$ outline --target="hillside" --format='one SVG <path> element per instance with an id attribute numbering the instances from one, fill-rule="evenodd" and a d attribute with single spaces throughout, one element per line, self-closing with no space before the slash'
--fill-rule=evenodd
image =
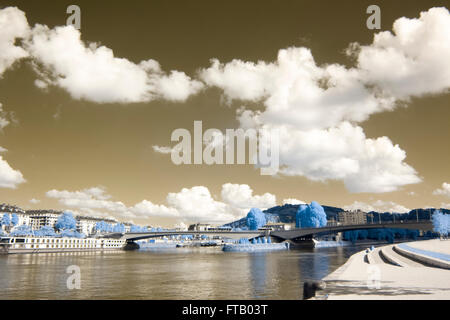
<path id="1" fill-rule="evenodd" d="M 434 212 L 435 208 L 428 208 L 426 209 L 414 209 L 407 213 L 373 212 L 375 211 L 369 212 L 368 222 L 372 221 L 371 215 L 373 218 L 373 222 L 381 221 L 382 222 L 397 220 L 416 220 L 418 216 L 418 220 L 430 219 L 430 215 Z M 286 204 L 282 206 L 276 206 L 263 211 L 265 213 L 266 219 L 269 222 L 295 223 L 295 216 L 298 209 L 299 205 Z M 341 208 L 322 205 L 327 215 L 327 220 L 337 220 L 337 214 L 344 210 Z M 246 216 L 240 219 L 223 225 L 227 227 L 238 228 L 246 228 Z M 446 209 L 440 209 L 443 213 L 450 214 L 450 210 Z"/>

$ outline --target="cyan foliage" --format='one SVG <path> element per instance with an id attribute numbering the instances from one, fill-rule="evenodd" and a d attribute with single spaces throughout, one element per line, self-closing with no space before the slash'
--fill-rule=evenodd
<path id="1" fill-rule="evenodd" d="M 357 240 L 369 239 L 376 240 L 381 240 L 379 241 L 385 240 L 392 243 L 395 238 L 402 239 L 406 239 L 408 238 L 416 240 L 420 232 L 417 230 L 411 230 L 396 228 L 381 228 L 379 229 L 358 230 L 344 231 L 343 236 L 344 240 L 355 242 Z"/>
<path id="2" fill-rule="evenodd" d="M 246 219 L 246 224 L 249 230 L 257 230 L 262 227 L 267 223 L 266 220 L 264 213 L 259 209 L 257 208 L 252 208 L 248 213 Z"/>
<path id="3" fill-rule="evenodd" d="M 449 234 L 450 230 L 450 215 L 442 213 L 440 210 L 436 210 L 432 216 L 433 230 L 443 236 L 447 236 Z"/>
<path id="4" fill-rule="evenodd" d="M 323 208 L 320 204 L 313 200 L 310 205 L 304 204 L 305 205 L 300 205 L 297 211 L 296 216 L 296 227 L 298 228 L 325 227 L 327 224 L 327 217 L 325 212 Z"/>
<path id="5" fill-rule="evenodd" d="M 30 226 L 24 224 L 24 225 L 19 226 L 14 228 L 14 229 L 10 234 L 10 236 L 30 236 L 34 235 L 32 230 Z"/>
<path id="6" fill-rule="evenodd" d="M 19 220 L 19 219 L 16 213 L 13 213 L 11 216 L 11 223 L 14 227 L 15 226 L 18 224 Z"/>
<path id="7" fill-rule="evenodd" d="M 67 211 L 60 215 L 60 216 L 55 224 L 55 228 L 59 230 L 75 230 L 76 228 L 77 221 L 76 220 L 73 216 L 72 213 Z"/>
<path id="8" fill-rule="evenodd" d="M 8 213 L 4 213 L 4 214 L 1 220 L 1 225 L 6 226 L 10 226 L 11 222 L 11 221 L 10 217 Z"/>

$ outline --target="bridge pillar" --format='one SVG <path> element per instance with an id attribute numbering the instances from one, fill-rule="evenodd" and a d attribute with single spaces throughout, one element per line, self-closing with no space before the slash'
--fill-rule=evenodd
<path id="1" fill-rule="evenodd" d="M 314 248 L 313 236 L 312 235 L 308 235 L 306 236 L 305 236 L 297 238 L 291 240 L 291 247 L 294 248 Z"/>
<path id="2" fill-rule="evenodd" d="M 123 248 L 123 250 L 128 250 L 126 251 L 133 250 L 138 250 L 140 247 L 136 242 L 132 241 L 127 241 L 127 242 Z"/>

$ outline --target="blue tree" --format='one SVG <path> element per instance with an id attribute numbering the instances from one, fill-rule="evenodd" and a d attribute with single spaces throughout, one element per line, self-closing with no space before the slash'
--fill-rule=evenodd
<path id="1" fill-rule="evenodd" d="M 363 230 L 359 230 L 359 234 L 358 235 L 359 239 L 367 239 L 368 237 L 368 231 L 364 229 Z"/>
<path id="2" fill-rule="evenodd" d="M 1 224 L 4 226 L 9 226 L 11 225 L 11 221 L 10 217 L 8 213 L 4 213 L 3 218 L 2 216 Z"/>
<path id="3" fill-rule="evenodd" d="M 55 224 L 55 228 L 57 228 L 59 230 L 75 230 L 76 228 L 76 220 L 73 216 L 71 212 L 65 212 L 61 215 L 60 216 Z"/>
<path id="4" fill-rule="evenodd" d="M 57 235 L 53 227 L 52 227 L 48 225 L 41 227 L 40 229 L 34 232 L 34 235 L 37 236 L 43 236 L 54 237 Z"/>
<path id="5" fill-rule="evenodd" d="M 345 231 L 343 235 L 345 240 L 351 241 L 354 244 L 358 238 L 359 232 L 359 230 L 351 230 L 349 231 Z"/>
<path id="6" fill-rule="evenodd" d="M 419 234 L 419 231 L 417 230 L 407 230 L 407 233 L 408 237 L 414 240 L 416 240 Z"/>
<path id="7" fill-rule="evenodd" d="M 107 232 L 108 230 L 108 224 L 104 221 L 103 220 L 98 222 L 97 222 L 94 228 L 96 231 L 101 232 Z"/>
<path id="8" fill-rule="evenodd" d="M 130 232 L 140 232 L 140 230 L 139 226 L 132 224 L 130 227 Z"/>
<path id="9" fill-rule="evenodd" d="M 15 228 L 14 229 L 10 234 L 12 236 L 29 236 L 33 235 L 33 232 L 30 226 L 24 224 Z"/>
<path id="10" fill-rule="evenodd" d="M 70 229 L 65 229 L 61 231 L 60 236 L 60 237 L 64 237 L 81 238 L 85 238 L 85 235 L 74 230 Z"/>
<path id="11" fill-rule="evenodd" d="M 125 227 L 124 224 L 120 223 L 117 223 L 113 228 L 113 232 L 122 233 L 126 232 L 125 231 Z"/>
<path id="12" fill-rule="evenodd" d="M 323 208 L 320 204 L 313 200 L 310 205 L 300 205 L 297 211 L 296 216 L 296 227 L 298 228 L 323 227 L 327 225 L 327 219 L 326 214 Z"/>
<path id="13" fill-rule="evenodd" d="M 447 236 L 450 231 L 450 215 L 443 214 L 440 210 L 436 210 L 432 216 L 433 230 L 443 236 Z"/>
<path id="14" fill-rule="evenodd" d="M 266 219 L 264 214 L 260 209 L 256 208 L 252 208 L 248 213 L 246 219 L 246 224 L 249 230 L 257 230 L 266 224 Z"/>
<path id="15" fill-rule="evenodd" d="M 11 223 L 13 226 L 17 226 L 17 225 L 19 221 L 19 219 L 16 213 L 13 213 L 11 216 Z"/>

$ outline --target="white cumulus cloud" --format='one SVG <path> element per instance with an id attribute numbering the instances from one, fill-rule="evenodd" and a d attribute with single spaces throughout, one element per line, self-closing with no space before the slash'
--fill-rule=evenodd
<path id="1" fill-rule="evenodd" d="M 380 212 L 404 213 L 408 213 L 412 210 L 402 205 L 396 203 L 392 201 L 386 201 L 378 200 L 372 203 L 368 203 L 357 201 L 349 205 L 343 207 L 344 210 L 354 211 L 355 210 L 361 210 L 367 212 L 373 211 Z"/>
<path id="2" fill-rule="evenodd" d="M 261 195 L 253 195 L 253 191 L 248 185 L 244 184 L 235 184 L 227 183 L 222 186 L 221 196 L 223 201 L 232 207 L 247 210 L 253 207 L 256 207 L 262 209 L 266 209 L 271 207 L 276 206 L 276 199 L 275 195 L 268 193 Z"/>
<path id="3" fill-rule="evenodd" d="M 450 59 L 446 58 L 450 56 L 450 13 L 445 7 L 432 8 L 425 12 L 420 12 L 420 17 L 411 19 L 404 17 L 397 19 L 393 25 L 393 33 L 386 31 L 375 34 L 372 45 L 366 46 L 356 46 L 357 52 L 358 67 L 363 81 L 382 89 L 383 93 L 402 99 L 406 99 L 410 97 L 443 92 L 447 92 L 450 85 Z"/>
<path id="4" fill-rule="evenodd" d="M 433 195 L 443 195 L 449 197 L 450 197 L 450 183 L 443 182 L 442 187 L 437 189 L 433 191 Z"/>
<path id="5" fill-rule="evenodd" d="M 5 161 L 1 155 L 0 156 L 0 188 L 5 188 L 16 189 L 19 184 L 26 182 L 21 172 L 12 168 L 6 160 Z"/>
<path id="6" fill-rule="evenodd" d="M 165 99 L 175 101 L 184 101 L 191 95 L 197 93 L 203 86 L 201 82 L 193 80 L 184 73 L 179 71 L 173 71 L 167 74 L 161 70 L 159 63 L 151 59 L 137 64 L 123 58 L 115 57 L 112 49 L 92 43 L 86 45 L 81 39 L 81 33 L 72 26 L 61 26 L 51 29 L 43 25 L 36 25 L 33 29 L 25 47 L 32 57 L 38 64 L 37 70 L 42 67 L 40 87 L 44 87 L 43 82 L 63 88 L 69 92 L 73 98 L 87 100 L 100 103 L 112 103 L 116 102 L 123 103 L 150 101 L 156 99 Z"/>
<path id="7" fill-rule="evenodd" d="M 47 192 L 46 197 L 57 199 L 59 203 L 69 208 L 78 210 L 79 213 L 100 216 L 106 216 L 111 215 L 126 218 L 150 218 L 154 217 L 173 218 L 180 222 L 202 222 L 220 224 L 233 221 L 240 218 L 248 212 L 250 208 L 255 207 L 265 209 L 276 204 L 276 197 L 268 192 L 262 195 L 253 195 L 252 189 L 247 185 L 232 184 L 228 183 L 222 186 L 221 199 L 217 199 L 212 195 L 207 187 L 201 186 L 195 186 L 191 188 L 184 188 L 180 191 L 169 193 L 166 198 L 166 204 L 156 204 L 149 200 L 143 200 L 129 207 L 122 202 L 112 200 L 104 187 L 93 187 L 77 191 L 59 190 L 54 189 Z"/>
<path id="8" fill-rule="evenodd" d="M 390 192 L 409 184 L 419 183 L 421 179 L 415 170 L 405 162 L 406 152 L 387 137 L 367 138 L 358 123 L 365 121 L 373 114 L 393 110 L 400 101 L 407 101 L 411 97 L 448 92 L 450 85 L 450 60 L 445 58 L 450 56 L 450 16 L 447 8 L 432 8 L 415 19 L 399 18 L 394 24 L 392 33 L 388 31 L 377 33 L 371 45 L 351 44 L 347 52 L 356 58 L 356 65 L 350 68 L 337 64 L 317 65 L 309 48 L 292 47 L 279 50 L 276 61 L 270 62 L 260 61 L 254 62 L 235 59 L 225 64 L 214 58 L 209 68 L 200 70 L 199 76 L 208 86 L 221 88 L 226 99 L 264 103 L 263 110 L 247 110 L 241 107 L 237 112 L 241 127 L 255 127 L 280 130 L 280 174 L 304 176 L 314 181 L 341 180 L 351 192 Z"/>
<path id="9" fill-rule="evenodd" d="M 18 170 L 13 169 L 5 159 L 0 154 L 0 188 L 5 188 L 16 189 L 19 184 L 26 182 L 24 178 L 22 173 Z M 3 107 L 0 102 L 0 131 L 11 122 L 7 119 L 8 113 L 3 111 Z M 0 146 L 0 153 L 7 152 L 7 149 Z"/>
<path id="10" fill-rule="evenodd" d="M 163 99 L 171 101 L 183 101 L 203 88 L 202 82 L 191 78 L 183 72 L 174 70 L 169 72 L 163 71 L 157 61 L 150 59 L 135 63 L 124 58 L 116 57 L 110 48 L 93 43 L 86 43 L 82 41 L 80 31 L 71 26 L 59 26 L 52 28 L 39 24 L 30 28 L 24 12 L 15 7 L 8 7 L 0 10 L 0 76 L 19 59 L 28 57 L 39 77 L 35 82 L 36 86 L 42 89 L 47 89 L 51 85 L 63 88 L 75 99 L 81 99 L 99 103 L 122 103 L 145 102 L 157 99 Z M 16 44 L 16 39 L 22 39 L 22 44 Z"/>
<path id="11" fill-rule="evenodd" d="M 5 70 L 12 66 L 17 60 L 28 56 L 28 53 L 21 47 L 15 44 L 15 40 L 27 37 L 30 30 L 24 12 L 15 7 L 8 7 L 0 10 L 0 78 Z"/>
<path id="12" fill-rule="evenodd" d="M 296 205 L 301 204 L 306 204 L 306 202 L 304 202 L 304 201 L 292 198 L 286 198 L 288 199 L 283 199 L 282 205 L 283 203 L 283 205 L 288 204 Z"/>

